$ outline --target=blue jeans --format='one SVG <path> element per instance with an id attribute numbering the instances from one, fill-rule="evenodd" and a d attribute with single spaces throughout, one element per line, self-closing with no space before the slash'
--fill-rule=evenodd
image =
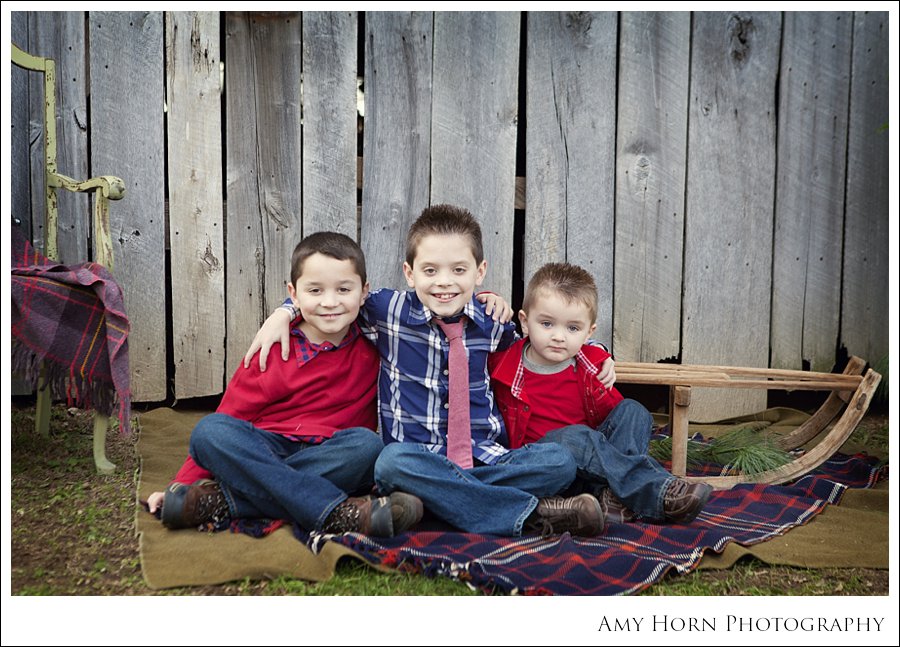
<path id="1" fill-rule="evenodd" d="M 659 521 L 664 518 L 663 504 L 666 487 L 675 477 L 647 454 L 652 427 L 652 417 L 643 406 L 634 400 L 626 399 L 619 403 L 596 430 L 584 425 L 573 425 L 550 431 L 538 443 L 557 443 L 567 448 L 574 457 L 577 467 L 576 489 L 598 495 L 606 485 L 629 509 L 646 518 Z"/>
<path id="2" fill-rule="evenodd" d="M 281 435 L 256 428 L 250 423 L 225 414 L 216 413 L 204 417 L 193 430 L 190 440 L 190 454 L 199 465 L 212 473 L 222 488 L 233 518 L 249 518 L 258 517 L 294 520 L 307 530 L 318 530 L 329 513 L 351 493 L 371 488 L 374 482 L 373 465 L 383 446 L 380 436 L 365 428 L 354 428 L 337 431 L 332 437 L 321 444 L 293 441 Z"/>
<path id="3" fill-rule="evenodd" d="M 533 445 L 508 452 L 492 465 L 478 465 L 468 470 L 462 469 L 444 456 L 431 452 L 423 444 L 399 442 L 386 445 L 375 464 L 375 480 L 380 491 L 385 494 L 400 491 L 418 496 L 429 510 L 439 518 L 466 532 L 507 536 L 521 536 L 524 522 L 537 505 L 538 497 L 553 496 L 570 485 L 575 476 L 575 463 L 567 450 L 555 444 Z"/>

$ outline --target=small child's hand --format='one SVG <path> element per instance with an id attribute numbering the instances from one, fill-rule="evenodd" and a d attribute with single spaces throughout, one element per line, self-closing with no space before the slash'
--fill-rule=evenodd
<path id="1" fill-rule="evenodd" d="M 155 514 L 159 510 L 161 509 L 164 498 L 164 492 L 154 492 L 148 497 L 147 502 L 148 510 L 151 514 Z"/>
<path id="2" fill-rule="evenodd" d="M 614 365 L 615 363 L 611 356 L 604 361 L 598 374 L 597 378 L 605 389 L 609 389 L 613 387 L 616 377 Z"/>
<path id="3" fill-rule="evenodd" d="M 513 311 L 507 302 L 499 295 L 489 292 L 483 292 L 478 294 L 476 298 L 481 302 L 485 304 L 485 312 L 487 316 L 492 316 L 493 320 L 506 324 L 512 317 Z"/>
<path id="4" fill-rule="evenodd" d="M 271 347 L 276 343 L 280 343 L 282 360 L 287 361 L 290 350 L 289 342 L 290 330 L 290 314 L 284 309 L 278 307 L 266 320 L 255 336 L 248 351 L 244 357 L 244 367 L 249 368 L 252 357 L 259 349 L 259 367 L 262 372 L 266 371 L 267 360 Z"/>

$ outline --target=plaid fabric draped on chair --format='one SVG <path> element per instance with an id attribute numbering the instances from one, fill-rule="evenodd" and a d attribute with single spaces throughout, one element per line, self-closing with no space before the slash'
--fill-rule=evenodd
<path id="1" fill-rule="evenodd" d="M 117 403 L 121 431 L 130 432 L 131 391 L 127 341 L 129 325 L 121 289 L 107 269 L 95 262 L 68 266 L 51 261 L 37 251 L 17 228 L 13 227 L 12 271 L 11 290 L 12 297 L 13 369 L 24 377 L 33 388 L 37 388 L 42 364 L 46 365 L 45 378 L 55 398 L 65 398 L 70 405 L 94 409 L 105 415 L 112 415 Z"/>

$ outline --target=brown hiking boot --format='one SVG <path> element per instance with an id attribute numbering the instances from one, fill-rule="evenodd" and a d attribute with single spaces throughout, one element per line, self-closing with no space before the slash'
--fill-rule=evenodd
<path id="1" fill-rule="evenodd" d="M 420 498 L 401 492 L 395 492 L 388 496 L 377 498 L 370 496 L 348 498 L 333 509 L 322 525 L 322 532 L 333 534 L 352 532 L 381 537 L 391 537 L 406 531 L 421 520 L 423 513 L 423 506 Z"/>
<path id="2" fill-rule="evenodd" d="M 217 523 L 226 519 L 230 516 L 228 504 L 218 483 L 207 479 L 201 479 L 190 485 L 175 483 L 171 484 L 165 491 L 161 515 L 162 524 L 171 529 L 197 527 L 210 522 Z"/>
<path id="3" fill-rule="evenodd" d="M 687 524 L 694 520 L 706 504 L 713 490 L 712 486 L 699 482 L 692 482 L 679 478 L 675 478 L 668 484 L 664 496 L 664 512 L 666 520 L 673 523 Z"/>
<path id="4" fill-rule="evenodd" d="M 602 490 L 602 495 L 598 498 L 606 511 L 606 519 L 607 523 L 629 523 L 635 521 L 637 517 L 636 513 L 630 509 L 607 487 Z"/>
<path id="5" fill-rule="evenodd" d="M 605 525 L 605 513 L 599 500 L 592 495 L 585 493 L 574 497 L 564 498 L 559 496 L 549 497 L 539 499 L 538 504 L 526 521 L 526 526 L 540 531 L 543 536 L 568 532 L 573 535 L 582 536 L 595 536 L 601 534 Z"/>

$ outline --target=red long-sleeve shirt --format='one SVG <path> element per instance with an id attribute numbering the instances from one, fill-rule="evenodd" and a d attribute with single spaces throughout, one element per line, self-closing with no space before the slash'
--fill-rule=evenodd
<path id="1" fill-rule="evenodd" d="M 261 372 L 255 357 L 249 368 L 244 368 L 242 362 L 233 375 L 217 411 L 251 423 L 256 427 L 270 432 L 313 442 L 330 437 L 338 430 L 356 427 L 377 428 L 376 400 L 379 359 L 377 351 L 355 325 L 337 348 L 328 342 L 319 347 L 310 343 L 296 328 L 292 330 L 290 357 L 286 362 L 281 360 L 279 347 L 272 347 L 265 372 Z M 203 478 L 211 478 L 211 474 L 189 456 L 172 482 L 191 483 Z"/>

